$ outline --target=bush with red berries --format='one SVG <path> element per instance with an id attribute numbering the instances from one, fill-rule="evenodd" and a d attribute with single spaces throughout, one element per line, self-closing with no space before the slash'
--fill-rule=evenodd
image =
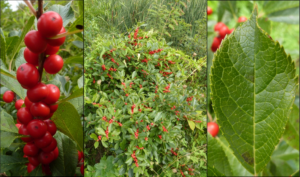
<path id="1" fill-rule="evenodd" d="M 75 120 L 70 131 L 65 129 L 73 123 L 68 121 L 65 116 L 71 113 L 66 112 L 63 116 L 61 112 L 77 110 L 73 106 L 73 110 L 68 110 L 64 109 L 65 105 L 71 106 L 73 104 L 66 102 L 66 99 L 76 98 L 83 94 L 83 89 L 73 90 L 78 95 L 72 94 L 68 97 L 64 98 L 59 84 L 54 80 L 50 81 L 49 79 L 58 76 L 64 66 L 64 59 L 58 53 L 61 47 L 64 43 L 67 35 L 64 23 L 65 16 L 51 10 L 54 6 L 50 7 L 50 10 L 43 12 L 43 1 L 39 1 L 37 5 L 39 10 L 36 12 L 37 26 L 37 30 L 31 30 L 34 20 L 34 16 L 29 19 L 23 32 L 24 43 L 26 47 L 20 51 L 19 57 L 23 57 L 23 63 L 16 67 L 16 72 L 12 71 L 10 66 L 9 70 L 1 67 L 1 85 L 8 90 L 3 95 L 2 99 L 6 103 L 1 110 L 1 147 L 8 148 L 1 156 L 5 159 L 1 162 L 1 171 L 12 176 L 20 175 L 33 174 L 40 176 L 44 175 L 59 176 L 67 176 L 76 174 L 77 166 L 83 168 L 83 142 L 77 137 L 82 136 L 82 129 L 79 113 L 76 111 L 77 116 L 71 117 Z M 9 115 L 9 105 L 13 102 L 17 114 L 15 115 L 13 110 Z M 16 151 L 23 156 L 20 158 L 9 150 Z M 74 128 L 80 133 L 72 137 L 74 133 Z M 19 165 L 9 167 L 10 163 L 16 163 Z M 63 7 L 64 8 L 69 7 L 72 2 Z M 27 172 L 24 173 L 24 166 L 26 166 Z M 22 169 L 19 171 L 13 171 L 18 168 Z M 43 71 L 46 78 L 42 77 Z M 77 149 L 81 150 L 79 153 L 77 153 Z M 16 124 L 14 119 L 16 115 Z M 68 148 L 68 154 L 65 152 Z M 32 7 L 31 3 L 28 7 Z M 70 8 L 69 11 L 74 11 Z"/>
<path id="2" fill-rule="evenodd" d="M 121 35 L 112 39 L 97 38 L 92 46 L 93 50 L 87 56 L 85 62 L 85 132 L 90 138 L 86 140 L 88 155 L 91 159 L 87 159 L 88 165 L 85 175 L 89 176 L 100 166 L 113 159 L 112 167 L 99 169 L 96 173 L 101 176 L 133 174 L 143 176 L 150 176 L 155 175 L 167 176 L 176 174 L 181 175 L 180 170 L 186 176 L 197 176 L 206 174 L 205 166 L 206 136 L 206 124 L 205 119 L 206 110 L 205 95 L 206 91 L 205 80 L 201 83 L 201 78 L 206 76 L 206 65 L 205 58 L 194 60 L 183 52 L 168 46 L 164 40 L 160 41 L 156 39 L 156 33 L 148 32 L 138 27 L 125 35 Z M 100 164 L 95 164 L 93 156 L 95 148 L 101 150 Z"/>

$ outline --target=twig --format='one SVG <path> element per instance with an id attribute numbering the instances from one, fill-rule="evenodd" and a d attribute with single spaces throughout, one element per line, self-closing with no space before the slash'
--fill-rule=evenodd
<path id="1" fill-rule="evenodd" d="M 61 33 L 53 37 L 52 37 L 48 39 L 57 39 L 73 34 L 78 33 L 84 31 L 82 30 L 74 30 L 76 31 L 69 32 Z"/>
<path id="2" fill-rule="evenodd" d="M 36 12 L 34 8 L 31 3 L 27 0 L 23 0 L 25 4 L 29 7 L 30 11 L 32 12 L 34 16 L 36 16 Z"/>
<path id="3" fill-rule="evenodd" d="M 45 53 L 41 53 L 40 55 L 39 53 L 39 63 L 38 67 L 39 77 L 40 75 L 39 81 L 41 81 L 43 72 L 43 67 L 45 59 Z M 43 13 L 43 0 L 38 0 L 38 10 L 36 14 L 37 19 L 39 19 L 39 18 Z"/>

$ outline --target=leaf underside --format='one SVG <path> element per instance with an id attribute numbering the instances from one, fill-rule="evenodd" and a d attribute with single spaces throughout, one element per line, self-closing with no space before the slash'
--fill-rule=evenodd
<path id="1" fill-rule="evenodd" d="M 219 50 L 215 53 L 212 67 L 211 68 L 211 86 L 213 105 L 218 121 L 221 130 L 237 158 L 246 169 L 253 174 L 259 173 L 267 164 L 273 151 L 284 131 L 284 128 L 287 122 L 295 96 L 295 90 L 298 82 L 295 76 L 295 65 L 292 61 L 290 56 L 286 54 L 283 48 L 279 43 L 272 40 L 257 24 L 257 7 L 255 7 L 250 19 L 245 22 L 232 33 L 223 40 Z"/>

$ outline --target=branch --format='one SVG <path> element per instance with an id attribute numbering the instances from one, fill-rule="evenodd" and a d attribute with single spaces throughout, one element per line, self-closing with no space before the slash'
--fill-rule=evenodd
<path id="1" fill-rule="evenodd" d="M 31 3 L 27 0 L 23 0 L 26 5 L 27 5 L 34 16 L 36 16 L 36 12 L 34 8 Z"/>
<path id="2" fill-rule="evenodd" d="M 39 77 L 40 75 L 39 81 L 41 81 L 42 80 L 43 68 L 44 63 L 45 59 L 45 53 L 41 53 L 40 55 L 39 53 L 39 63 L 38 67 Z M 43 0 L 38 0 L 38 10 L 36 14 L 37 19 L 39 19 L 39 18 L 43 13 Z"/>

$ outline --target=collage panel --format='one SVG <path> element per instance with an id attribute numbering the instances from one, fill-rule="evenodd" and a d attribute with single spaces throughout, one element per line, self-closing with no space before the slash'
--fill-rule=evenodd
<path id="1" fill-rule="evenodd" d="M 299 1 L 208 1 L 208 71 L 208 122 L 207 126 L 208 134 L 208 176 L 299 176 L 299 56 Z"/>
<path id="2" fill-rule="evenodd" d="M 206 17 L 206 1 L 198 1 L 182 0 L 178 1 L 168 0 L 135 0 L 131 1 L 125 0 L 85 1 L 85 30 L 84 91 L 84 114 L 85 170 L 84 175 L 89 177 L 136 176 L 197 176 L 202 177 L 206 176 L 207 149 L 206 114 L 206 69 Z"/>
<path id="3" fill-rule="evenodd" d="M 0 92 L 1 96 L 0 103 L 0 119 L 1 123 L 0 132 L 0 145 L 1 149 L 0 158 L 0 176 L 83 176 L 83 128 L 82 124 L 83 118 L 83 7 L 83 1 L 59 0 L 1 1 L 1 26 L 0 30 L 1 44 Z"/>

